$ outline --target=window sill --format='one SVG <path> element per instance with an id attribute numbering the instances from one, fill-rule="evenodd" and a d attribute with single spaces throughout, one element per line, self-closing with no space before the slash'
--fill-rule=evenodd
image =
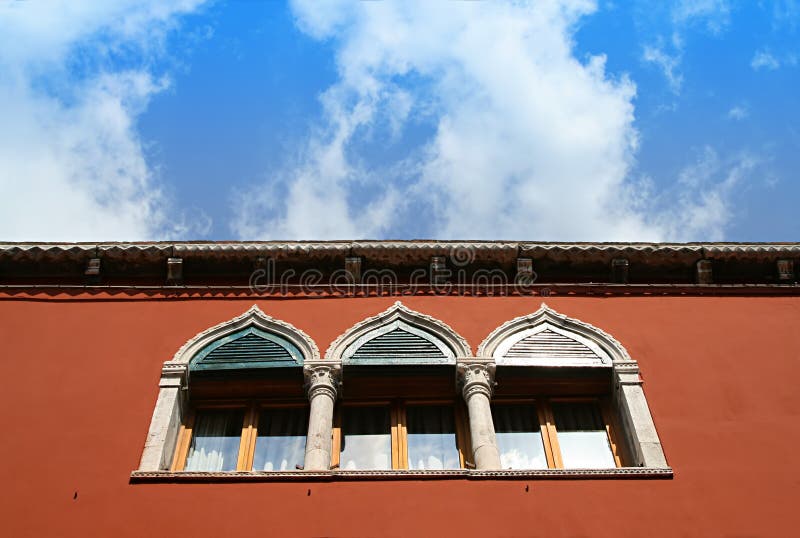
<path id="1" fill-rule="evenodd" d="M 489 471 L 467 470 L 435 470 L 425 471 L 403 470 L 360 470 L 301 471 L 199 472 L 186 471 L 178 472 L 161 471 L 157 472 L 132 471 L 129 483 L 252 482 L 330 481 L 409 480 L 465 479 L 471 480 L 526 479 L 546 480 L 558 479 L 673 479 L 673 472 L 671 468 L 624 467 L 612 469 L 582 469 L 566 470 L 558 469 L 536 470 L 497 470 Z"/>

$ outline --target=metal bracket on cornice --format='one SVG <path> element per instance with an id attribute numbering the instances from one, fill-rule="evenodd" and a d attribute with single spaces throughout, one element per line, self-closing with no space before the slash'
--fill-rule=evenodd
<path id="1" fill-rule="evenodd" d="M 793 282 L 795 279 L 794 260 L 788 259 L 778 259 L 777 262 L 777 269 L 779 281 L 784 282 Z"/>
<path id="2" fill-rule="evenodd" d="M 629 260 L 626 258 L 614 258 L 611 262 L 611 277 L 610 281 L 615 284 L 624 284 L 628 283 L 629 275 Z"/>
<path id="3" fill-rule="evenodd" d="M 713 270 L 712 261 L 708 259 L 702 259 L 696 262 L 696 280 L 697 284 L 713 284 Z"/>
<path id="4" fill-rule="evenodd" d="M 171 257 L 167 259 L 167 272 L 166 285 L 174 285 L 178 286 L 183 284 L 183 258 Z"/>
<path id="5" fill-rule="evenodd" d="M 345 273 L 349 284 L 361 284 L 362 258 L 358 256 L 347 256 L 345 259 Z"/>

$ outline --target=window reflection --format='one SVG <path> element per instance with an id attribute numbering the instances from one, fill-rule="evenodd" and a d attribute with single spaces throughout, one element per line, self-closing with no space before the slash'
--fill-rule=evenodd
<path id="1" fill-rule="evenodd" d="M 498 446 L 500 453 L 501 465 L 502 469 L 546 469 L 548 465 L 540 428 L 536 407 L 531 404 L 522 404 L 520 405 L 504 405 L 494 406 L 492 412 Z"/>
<path id="2" fill-rule="evenodd" d="M 197 413 L 194 424 L 192 437 L 184 470 L 189 471 L 231 471 L 236 470 L 244 417 L 244 411 L 240 409 L 234 410 L 204 410 Z"/>
<path id="3" fill-rule="evenodd" d="M 358 407 L 344 407 L 342 415 L 342 430 L 340 468 L 345 469 L 375 469 L 380 470 L 392 468 L 391 447 L 390 415 L 388 407 Z"/>
<path id="4" fill-rule="evenodd" d="M 590 403 L 554 403 L 552 407 L 554 415 L 563 464 L 564 468 L 615 468 L 616 464 L 611 448 L 603 420 L 597 405 Z"/>
<path id="5" fill-rule="evenodd" d="M 306 443 L 308 408 L 296 407 L 298 408 L 263 409 L 259 417 L 253 464 L 253 470 L 264 471 L 277 471 L 294 470 L 304 462 L 305 447 Z"/>
<path id="6" fill-rule="evenodd" d="M 408 469 L 460 469 L 460 461 L 456 441 L 456 434 L 453 410 L 451 406 L 409 406 L 406 411 L 407 421 L 407 443 Z"/>

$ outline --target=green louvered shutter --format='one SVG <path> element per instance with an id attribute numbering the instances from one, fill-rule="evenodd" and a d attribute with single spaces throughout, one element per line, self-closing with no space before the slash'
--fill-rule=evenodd
<path id="1" fill-rule="evenodd" d="M 254 327 L 250 327 L 237 332 L 215 341 L 204 348 L 191 360 L 190 371 L 233 370 L 297 367 L 303 364 L 302 354 L 294 345 L 282 337 L 266 332 Z"/>

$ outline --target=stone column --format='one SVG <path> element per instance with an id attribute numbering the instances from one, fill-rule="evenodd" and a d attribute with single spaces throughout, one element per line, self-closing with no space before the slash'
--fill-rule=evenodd
<path id="1" fill-rule="evenodd" d="M 305 384 L 310 404 L 310 409 L 304 465 L 304 470 L 326 470 L 330 469 L 334 403 L 337 397 L 341 374 L 341 365 L 325 360 L 326 364 L 304 365 Z"/>
<path id="2" fill-rule="evenodd" d="M 478 470 L 493 470 L 501 468 L 500 459 L 492 417 L 490 402 L 493 392 L 495 363 L 488 361 L 466 361 L 458 363 L 458 373 L 463 395 L 468 407 L 470 430 L 474 464 Z"/>

